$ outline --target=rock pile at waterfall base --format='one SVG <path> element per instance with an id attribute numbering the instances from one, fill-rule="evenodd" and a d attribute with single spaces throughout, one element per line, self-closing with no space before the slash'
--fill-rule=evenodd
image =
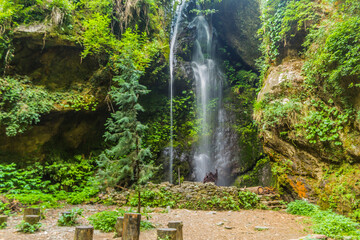
<path id="1" fill-rule="evenodd" d="M 255 194 L 250 194 L 246 197 L 241 196 L 240 192 L 256 192 L 257 187 L 245 189 L 233 186 L 217 186 L 213 183 L 185 182 L 180 185 L 175 185 L 165 182 L 164 183 L 158 184 L 149 183 L 142 188 L 142 206 L 159 207 L 165 207 L 169 205 L 173 208 L 182 208 L 200 210 L 236 210 L 244 208 L 259 208 L 259 207 L 272 209 L 277 208 L 284 208 L 284 205 L 281 200 L 279 195 L 275 194 L 263 195 L 257 197 Z M 134 201 L 137 201 L 137 195 L 135 190 L 126 190 L 128 191 L 114 192 L 107 195 L 106 198 L 110 199 L 120 206 L 131 205 L 135 206 Z"/>

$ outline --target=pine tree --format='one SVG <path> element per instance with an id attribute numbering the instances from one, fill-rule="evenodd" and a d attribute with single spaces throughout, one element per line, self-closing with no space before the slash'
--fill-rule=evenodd
<path id="1" fill-rule="evenodd" d="M 104 136 L 106 141 L 110 147 L 101 154 L 98 162 L 100 169 L 98 173 L 99 180 L 103 183 L 103 187 L 127 187 L 133 185 L 137 187 L 139 198 L 138 212 L 140 209 L 140 185 L 146 182 L 152 175 L 154 168 L 151 162 L 146 162 L 151 156 L 150 148 L 143 147 L 142 141 L 146 128 L 138 119 L 138 114 L 144 110 L 139 103 L 139 97 L 149 92 L 146 87 L 140 84 L 139 80 L 144 73 L 146 68 L 154 55 L 158 50 L 157 42 L 148 42 L 146 34 L 140 35 L 128 29 L 123 35 L 121 41 L 118 42 L 119 51 L 113 54 L 109 63 L 116 75 L 112 80 L 112 85 L 107 98 L 112 112 L 105 125 L 106 129 Z"/>
<path id="2" fill-rule="evenodd" d="M 101 169 L 99 174 L 103 180 L 104 185 L 113 187 L 120 185 L 127 186 L 133 183 L 144 183 L 151 175 L 151 164 L 146 164 L 146 159 L 151 157 L 150 149 L 142 147 L 142 140 L 146 127 L 137 120 L 138 113 L 144 110 L 138 102 L 140 96 L 150 92 L 142 85 L 138 81 L 142 74 L 142 72 L 135 69 L 131 62 L 124 60 L 117 64 L 120 69 L 121 73 L 113 78 L 113 85 L 109 94 L 116 109 L 106 123 L 105 141 L 113 145 L 100 156 L 100 165 Z"/>

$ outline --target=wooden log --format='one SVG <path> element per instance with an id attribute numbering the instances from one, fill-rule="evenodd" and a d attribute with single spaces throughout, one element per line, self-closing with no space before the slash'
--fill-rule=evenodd
<path id="1" fill-rule="evenodd" d="M 168 228 L 173 228 L 177 230 L 176 235 L 176 240 L 183 240 L 183 233 L 182 229 L 183 227 L 183 223 L 180 221 L 170 221 L 168 224 Z"/>
<path id="2" fill-rule="evenodd" d="M 93 240 L 93 234 L 94 230 L 93 226 L 77 226 L 75 229 L 75 233 L 74 240 Z"/>
<path id="3" fill-rule="evenodd" d="M 157 240 L 165 240 L 163 239 L 170 240 L 176 240 L 177 229 L 173 228 L 160 228 L 158 229 L 157 230 Z"/>
<path id="4" fill-rule="evenodd" d="M 25 214 L 23 214 L 24 216 L 29 215 L 36 215 L 40 216 L 40 208 L 28 208 L 24 209 L 23 213 Z"/>
<path id="5" fill-rule="evenodd" d="M 7 222 L 8 218 L 8 216 L 6 215 L 0 215 L 0 225 L 2 225 L 2 224 Z"/>
<path id="6" fill-rule="evenodd" d="M 40 216 L 38 215 L 25 215 L 23 219 L 26 222 L 32 225 L 33 225 L 39 222 L 40 220 Z"/>
<path id="7" fill-rule="evenodd" d="M 122 237 L 123 233 L 123 229 L 124 217 L 119 217 L 118 216 L 117 221 L 115 225 L 115 238 L 117 238 Z"/>
<path id="8" fill-rule="evenodd" d="M 140 226 L 141 218 L 141 214 L 133 213 L 126 213 L 124 216 L 123 228 L 123 232 L 122 239 L 125 240 L 139 240 L 140 232 Z"/>

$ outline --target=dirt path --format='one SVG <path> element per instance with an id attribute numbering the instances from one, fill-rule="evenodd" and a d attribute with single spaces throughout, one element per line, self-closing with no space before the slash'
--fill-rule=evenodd
<path id="1" fill-rule="evenodd" d="M 149 214 L 151 217 L 150 221 L 154 223 L 158 227 L 166 227 L 168 221 L 183 221 L 184 226 L 183 231 L 185 240 L 270 240 L 285 240 L 294 239 L 305 236 L 311 233 L 308 226 L 303 223 L 304 218 L 287 214 L 283 212 L 258 210 L 227 211 L 223 212 L 217 211 L 192 211 L 181 209 L 172 210 L 168 213 L 161 213 L 162 209 L 154 209 L 154 212 Z M 0 231 L 0 240 L 72 240 L 74 235 L 74 227 L 60 227 L 56 225 L 58 217 L 60 213 L 75 207 L 83 208 L 85 217 L 80 219 L 80 223 L 84 225 L 88 224 L 87 218 L 91 215 L 97 212 L 107 210 L 113 210 L 117 208 L 113 206 L 108 207 L 100 205 L 86 205 L 84 206 L 70 206 L 60 209 L 51 209 L 46 212 L 46 219 L 42 220 L 43 226 L 40 232 L 32 234 L 25 234 L 16 232 L 15 226 L 22 220 L 22 216 L 18 215 L 10 217 L 7 228 Z M 156 229 L 141 232 L 140 240 L 156 240 Z M 100 240 L 113 239 L 113 233 L 103 233 L 96 230 L 94 234 L 94 240 Z M 258 226 L 270 228 L 269 229 L 260 231 L 254 229 Z"/>

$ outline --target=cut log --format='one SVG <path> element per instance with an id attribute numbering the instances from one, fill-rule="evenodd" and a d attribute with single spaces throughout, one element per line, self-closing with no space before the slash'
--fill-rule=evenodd
<path id="1" fill-rule="evenodd" d="M 40 216 L 38 215 L 25 215 L 23 219 L 26 222 L 32 225 L 33 225 L 39 222 L 40 220 Z"/>
<path id="2" fill-rule="evenodd" d="M 40 208 L 28 208 L 24 209 L 23 213 L 25 214 L 23 214 L 24 216 L 29 215 L 36 215 L 40 216 Z"/>
<path id="3" fill-rule="evenodd" d="M 0 215 L 0 225 L 2 225 L 2 224 L 7 222 L 8 218 L 8 216 L 6 215 Z"/>
<path id="4" fill-rule="evenodd" d="M 168 228 L 173 228 L 177 230 L 176 235 L 176 240 L 183 240 L 183 231 L 182 233 L 183 223 L 180 221 L 170 221 L 168 224 Z"/>
<path id="5" fill-rule="evenodd" d="M 124 215 L 123 230 L 123 236 L 122 234 L 123 240 L 139 240 L 140 232 L 140 226 L 141 218 L 141 214 L 131 213 L 127 213 Z"/>
<path id="6" fill-rule="evenodd" d="M 170 240 L 176 240 L 177 229 L 173 228 L 160 228 L 158 229 L 157 230 L 157 240 L 165 240 L 163 239 Z"/>
<path id="7" fill-rule="evenodd" d="M 77 226 L 75 229 L 75 233 L 74 240 L 93 240 L 93 234 L 94 230 L 93 226 Z"/>
<path id="8" fill-rule="evenodd" d="M 123 229 L 124 217 L 119 217 L 118 216 L 117 221 L 115 225 L 115 238 L 117 238 L 122 237 L 123 233 Z"/>

